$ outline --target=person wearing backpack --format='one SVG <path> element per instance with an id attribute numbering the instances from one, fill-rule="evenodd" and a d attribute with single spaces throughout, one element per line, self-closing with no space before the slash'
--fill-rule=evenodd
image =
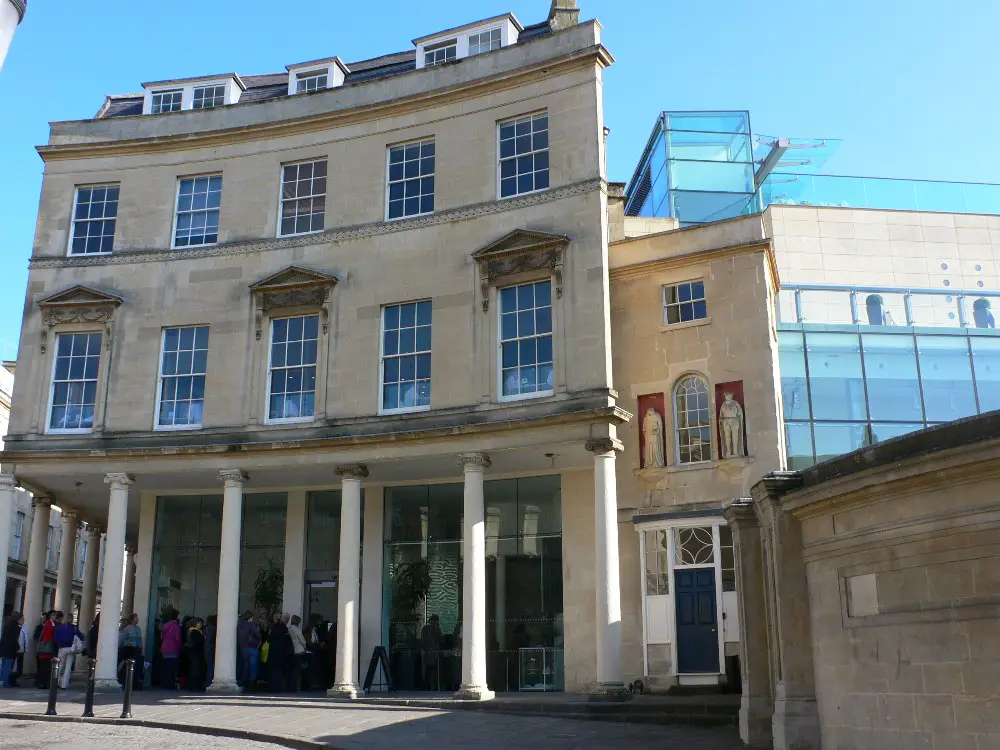
<path id="1" fill-rule="evenodd" d="M 237 643 L 240 658 L 239 683 L 245 692 L 252 692 L 256 684 L 262 638 L 260 629 L 254 621 L 253 614 L 249 609 L 243 615 L 237 626 Z"/>

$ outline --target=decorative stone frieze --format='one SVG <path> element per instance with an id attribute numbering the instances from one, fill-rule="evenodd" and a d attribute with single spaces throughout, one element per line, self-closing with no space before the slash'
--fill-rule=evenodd
<path id="1" fill-rule="evenodd" d="M 565 251 L 570 241 L 570 236 L 522 229 L 517 229 L 472 254 L 480 269 L 480 285 L 483 311 L 487 312 L 489 304 L 489 287 L 496 285 L 499 280 L 517 274 L 546 268 L 550 269 L 555 281 L 556 298 L 562 298 L 562 275 Z"/>
<path id="2" fill-rule="evenodd" d="M 110 349 L 112 337 L 112 329 L 111 324 L 116 310 L 125 300 L 120 296 L 94 288 L 82 285 L 77 285 L 43 298 L 36 303 L 42 312 L 41 342 L 40 346 L 42 354 L 46 352 L 49 332 L 57 325 L 75 323 L 98 323 L 103 325 L 105 329 L 104 347 Z"/>
<path id="3" fill-rule="evenodd" d="M 254 298 L 255 310 L 255 335 L 257 340 L 261 340 L 264 313 L 275 309 L 298 308 L 315 308 L 320 314 L 323 333 L 329 333 L 329 310 L 328 305 L 333 287 L 338 283 L 339 278 L 334 275 L 296 266 L 290 266 L 281 271 L 249 286 Z"/>

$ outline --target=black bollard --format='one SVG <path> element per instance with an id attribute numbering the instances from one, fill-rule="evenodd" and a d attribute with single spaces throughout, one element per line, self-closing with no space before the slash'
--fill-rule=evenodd
<path id="1" fill-rule="evenodd" d="M 124 697 L 122 714 L 120 718 L 125 719 L 132 719 L 131 709 L 134 669 L 135 663 L 133 659 L 129 659 L 125 661 L 124 686 Z"/>
<path id="2" fill-rule="evenodd" d="M 89 661 L 84 710 L 82 716 L 85 718 L 94 718 L 93 708 L 94 704 L 95 680 L 96 659 L 92 658 Z"/>
<path id="3" fill-rule="evenodd" d="M 50 680 L 47 709 L 45 715 L 50 716 L 57 716 L 56 707 L 59 685 L 59 667 L 60 661 L 58 657 L 51 658 L 50 675 Z"/>

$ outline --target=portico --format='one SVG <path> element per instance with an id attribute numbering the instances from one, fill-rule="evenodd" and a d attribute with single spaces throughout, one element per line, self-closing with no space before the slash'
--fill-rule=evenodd
<path id="1" fill-rule="evenodd" d="M 38 457 L 18 462 L 16 480 L 36 491 L 36 523 L 45 524 L 44 510 L 72 486 L 83 518 L 106 518 L 107 537 L 100 643 L 116 644 L 119 618 L 136 610 L 149 652 L 160 612 L 170 604 L 183 615 L 218 616 L 214 690 L 235 690 L 238 673 L 236 626 L 240 611 L 257 608 L 253 578 L 266 558 L 282 571 L 286 586 L 279 611 L 323 617 L 338 632 L 331 699 L 356 698 L 375 644 L 389 648 L 395 677 L 417 688 L 454 690 L 457 697 L 488 701 L 498 690 L 592 690 L 603 699 L 627 696 L 621 674 L 621 622 L 616 541 L 615 425 L 628 416 L 612 406 L 604 423 L 560 417 L 534 431 L 483 429 L 460 440 L 420 440 L 399 446 L 383 440 L 357 450 L 319 439 L 317 447 L 280 449 L 277 442 L 244 447 L 244 455 L 231 459 L 223 451 L 149 451 L 125 458 L 107 454 L 101 462 L 67 453 L 56 463 Z M 400 592 L 403 572 L 425 569 L 429 581 L 409 610 Z M 116 684 L 116 649 L 98 650 L 97 677 L 102 685 Z M 96 576 L 98 555 L 92 555 L 85 570 L 85 613 L 90 605 L 90 580 Z M 322 577 L 333 578 L 328 590 L 313 582 Z M 100 534 L 96 523 L 89 522 L 84 534 Z M 596 533 L 597 559 L 587 537 Z M 122 577 L 134 568 L 133 583 Z"/>

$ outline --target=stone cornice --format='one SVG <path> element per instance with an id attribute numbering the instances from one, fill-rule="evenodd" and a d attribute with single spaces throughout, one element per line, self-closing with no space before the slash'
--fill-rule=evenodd
<path id="1" fill-rule="evenodd" d="M 277 251 L 407 231 L 497 214 L 552 202 L 598 190 L 606 190 L 606 183 L 601 177 L 572 183 L 543 192 L 504 200 L 497 200 L 440 211 L 428 216 L 389 222 L 381 221 L 330 230 L 313 234 L 282 238 L 274 238 L 226 243 L 204 248 L 180 249 L 159 249 L 155 248 L 117 251 L 110 256 L 38 257 L 30 259 L 29 269 L 101 266 L 138 263 L 171 262 L 181 260 L 213 257 L 236 256 L 269 251 Z"/>
<path id="2" fill-rule="evenodd" d="M 448 104 L 491 95 L 513 88 L 519 88 L 550 79 L 565 72 L 591 65 L 607 67 L 615 61 L 600 43 L 556 57 L 538 61 L 530 65 L 400 98 L 357 106 L 349 109 L 329 111 L 291 119 L 279 119 L 247 126 L 240 126 L 200 133 L 188 133 L 151 138 L 38 146 L 37 151 L 45 161 L 106 157 L 219 147 L 235 143 L 254 142 L 341 127 L 369 121 L 398 117 Z"/>

